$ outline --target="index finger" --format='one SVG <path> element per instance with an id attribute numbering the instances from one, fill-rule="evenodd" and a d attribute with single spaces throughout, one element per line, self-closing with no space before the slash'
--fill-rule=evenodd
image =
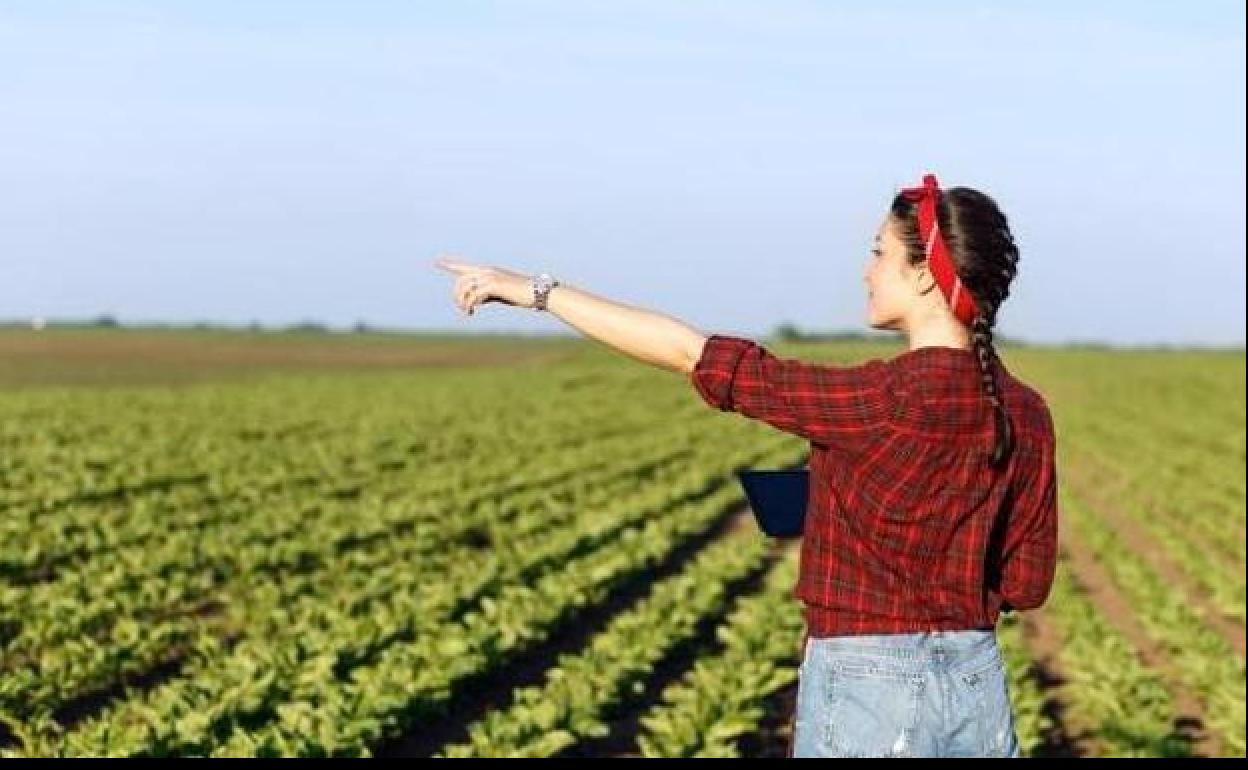
<path id="1" fill-rule="evenodd" d="M 436 266 L 448 272 L 458 274 L 463 274 L 470 270 L 471 266 L 465 263 L 450 259 L 444 258 L 440 258 L 435 261 Z"/>

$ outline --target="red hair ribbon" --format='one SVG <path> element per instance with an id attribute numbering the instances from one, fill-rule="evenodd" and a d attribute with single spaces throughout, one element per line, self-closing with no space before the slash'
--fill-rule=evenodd
<path id="1" fill-rule="evenodd" d="M 935 174 L 924 174 L 922 186 L 902 189 L 901 193 L 906 199 L 918 203 L 918 220 L 920 236 L 925 244 L 926 257 L 936 281 L 958 320 L 970 327 L 978 312 L 972 297 L 958 276 L 940 231 L 935 209 L 941 193 Z"/>

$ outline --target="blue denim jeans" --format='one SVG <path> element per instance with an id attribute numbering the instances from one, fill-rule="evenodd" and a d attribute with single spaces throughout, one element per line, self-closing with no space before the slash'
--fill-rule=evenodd
<path id="1" fill-rule="evenodd" d="M 793 739 L 793 757 L 854 756 L 1019 756 L 1004 662 L 993 630 L 959 630 L 807 639 L 801 666 Z"/>

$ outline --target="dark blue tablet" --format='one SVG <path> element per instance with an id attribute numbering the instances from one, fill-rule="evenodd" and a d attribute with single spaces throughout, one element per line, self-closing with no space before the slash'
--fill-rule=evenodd
<path id="1" fill-rule="evenodd" d="M 760 528 L 767 535 L 777 537 L 801 537 L 809 491 L 809 469 L 795 469 L 790 470 L 740 470 L 736 472 Z"/>

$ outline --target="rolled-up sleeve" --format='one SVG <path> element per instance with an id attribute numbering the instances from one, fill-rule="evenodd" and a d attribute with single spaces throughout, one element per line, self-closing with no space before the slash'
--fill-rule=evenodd
<path id="1" fill-rule="evenodd" d="M 850 449 L 857 448 L 878 433 L 888 414 L 885 380 L 888 366 L 878 358 L 852 367 L 818 364 L 777 357 L 758 344 L 748 339 L 724 335 L 710 335 L 690 376 L 695 389 L 708 404 L 723 411 L 733 411 L 822 445 Z"/>

